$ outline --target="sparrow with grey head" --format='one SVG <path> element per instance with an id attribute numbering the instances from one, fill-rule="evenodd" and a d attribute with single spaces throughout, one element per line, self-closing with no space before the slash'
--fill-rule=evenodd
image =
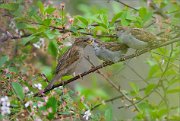
<path id="1" fill-rule="evenodd" d="M 108 61 L 115 62 L 119 61 L 120 58 L 124 56 L 124 55 L 127 51 L 129 47 L 126 44 L 114 42 L 104 42 L 100 40 L 92 38 L 90 39 L 91 43 L 92 44 L 90 44 L 93 48 L 95 52 L 95 55 L 100 59 L 104 61 Z"/>

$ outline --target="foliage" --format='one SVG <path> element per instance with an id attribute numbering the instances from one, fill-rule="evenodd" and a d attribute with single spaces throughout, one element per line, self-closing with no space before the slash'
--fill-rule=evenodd
<path id="1" fill-rule="evenodd" d="M 43 97 L 34 97 L 34 93 L 41 91 L 46 87 L 48 83 L 45 78 L 49 80 L 53 78 L 53 71 L 55 68 L 57 58 L 61 57 L 65 51 L 69 48 L 69 33 L 74 37 L 78 37 L 86 35 L 90 35 L 99 38 L 103 41 L 117 41 L 116 34 L 116 26 L 128 26 L 140 28 L 145 28 L 149 31 L 156 33 L 164 32 L 163 36 L 174 36 L 174 33 L 170 33 L 169 29 L 176 33 L 179 29 L 178 27 L 180 11 L 180 3 L 175 0 L 156 0 L 154 1 L 165 14 L 170 17 L 159 19 L 155 17 L 156 11 L 146 6 L 142 6 L 137 9 L 133 9 L 127 6 L 121 7 L 117 7 L 120 3 L 116 2 L 108 3 L 114 9 L 109 11 L 107 7 L 98 8 L 98 5 L 90 6 L 79 3 L 79 8 L 83 15 L 76 15 L 72 17 L 67 13 L 65 7 L 69 8 L 67 3 L 66 7 L 62 2 L 57 8 L 55 5 L 38 1 L 33 1 L 30 5 L 27 1 L 17 0 L 15 3 L 14 1 L 0 4 L 0 9 L 7 12 L 12 17 L 11 21 L 15 26 L 9 25 L 14 36 L 20 37 L 13 42 L 5 42 L 5 44 L 9 43 L 10 49 L 7 53 L 7 49 L 1 50 L 5 53 L 0 53 L 0 80 L 1 96 L 8 96 L 10 99 L 11 113 L 7 115 L 0 115 L 0 119 L 18 120 L 44 120 L 67 119 L 79 120 L 85 115 L 92 120 L 110 121 L 122 118 L 116 108 L 120 111 L 127 108 L 134 115 L 130 117 L 133 121 L 144 120 L 180 120 L 178 98 L 177 96 L 180 91 L 180 73 L 179 61 L 180 54 L 179 43 L 175 43 L 169 46 L 156 49 L 150 52 L 150 57 L 143 59 L 148 66 L 149 71 L 147 76 L 142 76 L 143 87 L 127 78 L 126 81 L 130 88 L 128 89 L 124 88 L 116 92 L 113 88 L 106 84 L 101 84 L 102 80 L 107 80 L 101 78 L 93 73 L 88 79 L 83 81 L 89 81 L 89 88 L 81 84 L 76 84 L 74 91 L 67 86 L 62 86 L 55 89 L 50 92 L 44 94 Z M 120 64 L 115 64 L 115 66 L 108 67 L 105 74 L 112 79 L 117 80 L 112 75 L 124 69 L 124 65 Z M 113 96 L 117 97 L 118 93 L 122 94 L 121 103 L 117 102 L 109 104 L 112 100 L 107 99 L 114 99 Z M 63 77 L 63 81 L 73 77 L 71 75 Z M 148 26 L 154 19 L 157 22 Z M 174 104 L 173 103 L 174 100 L 178 100 Z M 128 103 L 127 99 L 131 100 Z M 120 104 L 124 106 L 119 107 Z"/>

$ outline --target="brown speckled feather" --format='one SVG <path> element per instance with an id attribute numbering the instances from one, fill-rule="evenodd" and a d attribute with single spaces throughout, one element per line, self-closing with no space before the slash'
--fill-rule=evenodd
<path id="1" fill-rule="evenodd" d="M 124 51 L 128 49 L 129 48 L 126 44 L 115 42 L 103 42 L 100 40 L 96 40 L 96 44 L 97 42 L 99 46 L 104 47 L 109 50 L 114 51 L 118 51 L 123 50 Z"/>
<path id="2" fill-rule="evenodd" d="M 49 89 L 51 89 L 53 85 L 58 79 L 67 74 L 72 74 L 74 72 L 77 65 L 83 57 L 83 50 L 87 45 L 88 43 L 87 42 L 88 38 L 84 37 L 80 37 L 82 38 L 76 38 L 74 43 L 71 48 L 68 49 L 58 60 L 58 64 L 57 64 L 54 78 L 53 78 L 46 88 L 46 90 Z"/>
<path id="3" fill-rule="evenodd" d="M 134 28 L 130 29 L 131 36 L 132 35 L 136 38 L 142 41 L 150 43 L 156 42 L 158 40 L 156 35 L 153 34 L 142 29 L 138 28 Z"/>
<path id="4" fill-rule="evenodd" d="M 73 45 L 72 48 L 68 49 L 64 54 L 58 61 L 58 64 L 57 64 L 55 73 L 57 74 L 58 73 L 63 69 L 67 68 L 68 66 L 75 62 L 79 59 L 79 50 L 77 46 Z"/>

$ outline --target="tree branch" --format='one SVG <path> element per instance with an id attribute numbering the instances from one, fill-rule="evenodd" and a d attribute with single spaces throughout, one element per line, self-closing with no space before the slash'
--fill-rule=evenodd
<path id="1" fill-rule="evenodd" d="M 43 93 L 45 93 L 49 92 L 49 91 L 54 89 L 55 88 L 60 86 L 64 86 L 80 78 L 82 78 L 82 77 L 87 75 L 93 72 L 97 71 L 97 70 L 102 68 L 108 66 L 115 64 L 116 63 L 112 62 L 108 61 L 109 62 L 104 62 L 100 65 L 95 67 L 93 67 L 88 71 L 82 73 L 64 82 L 64 81 L 58 84 L 53 86 L 52 88 L 48 90 L 44 90 Z M 143 54 L 151 50 L 165 46 L 169 45 L 176 42 L 180 41 L 180 38 L 177 38 L 171 41 L 169 41 L 165 43 L 159 45 L 153 46 L 152 47 L 148 49 L 144 49 L 140 51 L 137 53 L 136 53 L 129 55 L 126 56 L 119 59 L 121 60 L 117 61 L 120 62 L 130 59 L 131 59 L 138 56 Z M 33 96 L 42 96 L 41 94 L 37 93 Z"/>

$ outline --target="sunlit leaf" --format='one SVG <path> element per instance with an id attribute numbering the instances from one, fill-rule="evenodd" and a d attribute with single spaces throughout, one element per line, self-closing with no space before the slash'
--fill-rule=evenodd
<path id="1" fill-rule="evenodd" d="M 157 86 L 154 84 L 148 84 L 148 85 L 145 90 L 145 94 L 147 95 L 152 92 L 150 91 L 154 91 L 152 90 Z"/>
<path id="2" fill-rule="evenodd" d="M 9 59 L 8 56 L 4 55 L 6 56 L 1 56 L 0 59 L 0 67 L 2 67 L 2 65 L 6 63 L 8 60 Z"/>
<path id="3" fill-rule="evenodd" d="M 107 109 L 105 112 L 105 121 L 112 121 L 113 117 L 112 109 Z"/>
<path id="4" fill-rule="evenodd" d="M 21 101 L 23 101 L 25 95 L 24 94 L 23 89 L 21 85 L 22 84 L 20 84 L 17 82 L 12 82 L 12 86 L 16 94 Z"/>
<path id="5" fill-rule="evenodd" d="M 173 89 L 170 89 L 166 92 L 171 93 L 179 93 L 180 91 L 180 87 L 177 87 Z"/>
<path id="6" fill-rule="evenodd" d="M 35 38 L 35 36 L 31 35 L 31 36 L 23 38 L 21 42 L 23 44 L 21 45 L 26 45 L 27 43 Z"/>
<path id="7" fill-rule="evenodd" d="M 46 102 L 46 109 L 52 108 L 52 113 L 49 113 L 48 117 L 49 119 L 53 119 L 55 114 L 57 111 L 58 106 L 57 105 L 57 101 L 55 97 L 50 97 L 48 100 L 47 104 Z"/>
<path id="8" fill-rule="evenodd" d="M 78 18 L 84 25 L 88 26 L 88 21 L 86 19 L 81 16 L 77 16 L 77 20 Z"/>
<path id="9" fill-rule="evenodd" d="M 57 55 L 58 49 L 57 48 L 57 44 L 54 43 L 56 42 L 50 41 L 48 47 L 48 51 L 52 56 L 56 57 Z"/>
<path id="10" fill-rule="evenodd" d="M 0 4 L 0 8 L 10 10 L 12 11 L 18 9 L 19 5 L 19 4 L 15 3 L 11 3 L 5 4 L 7 3 L 3 4 Z"/>

